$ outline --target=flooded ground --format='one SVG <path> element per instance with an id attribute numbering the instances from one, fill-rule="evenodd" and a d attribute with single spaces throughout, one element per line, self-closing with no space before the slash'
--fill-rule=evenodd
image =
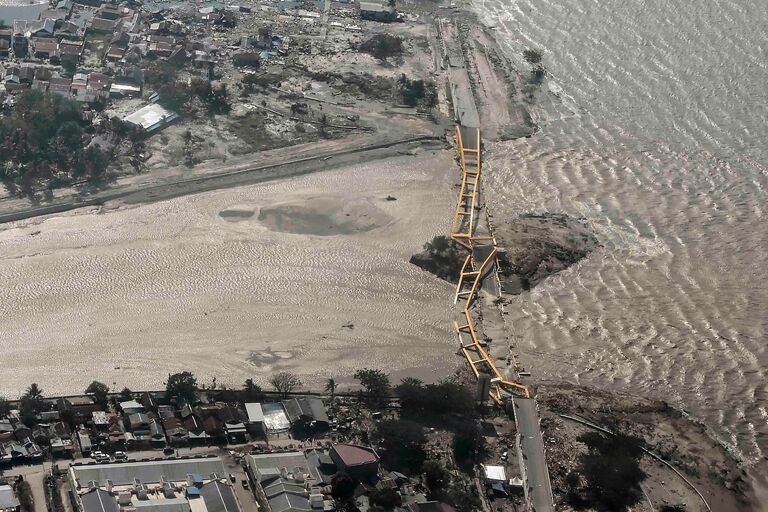
<path id="1" fill-rule="evenodd" d="M 701 4 L 695 2 L 607 0 L 517 1 L 477 0 L 478 15 L 497 29 L 498 40 L 521 69 L 531 69 L 523 60 L 523 49 L 541 49 L 546 74 L 532 114 L 541 129 L 530 139 L 488 145 L 485 190 L 496 218 L 523 213 L 562 212 L 586 219 L 603 247 L 561 274 L 514 300 L 508 319 L 536 376 L 575 382 L 663 399 L 687 410 L 704 422 L 718 439 L 749 464 L 763 464 L 756 471 L 768 476 L 765 459 L 768 448 L 768 354 L 765 334 L 768 327 L 768 238 L 765 224 L 768 152 L 763 142 L 768 118 L 763 26 L 768 22 L 768 12 L 761 3 L 718 0 Z"/>
<path id="2" fill-rule="evenodd" d="M 79 392 L 96 378 L 116 388 L 160 388 L 167 373 L 190 369 L 206 384 L 216 375 L 218 383 L 239 386 L 248 377 L 265 384 L 272 373 L 285 368 L 300 374 L 305 383 L 316 386 L 328 376 L 348 376 L 360 367 L 377 367 L 430 379 L 441 378 L 462 362 L 455 355 L 455 338 L 451 332 L 450 285 L 408 263 L 409 257 L 434 235 L 446 233 L 452 212 L 454 167 L 450 152 L 430 152 L 417 157 L 408 156 L 259 185 L 209 192 L 152 204 L 128 207 L 112 205 L 0 226 L 0 362 L 6 370 L 0 380 L 0 395 L 17 396 L 30 382 L 38 382 L 47 394 Z"/>

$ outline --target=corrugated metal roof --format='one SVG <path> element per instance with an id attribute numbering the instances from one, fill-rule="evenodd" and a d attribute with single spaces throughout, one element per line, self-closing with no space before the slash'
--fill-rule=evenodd
<path id="1" fill-rule="evenodd" d="M 85 494 L 80 497 L 82 505 L 83 512 L 119 512 L 119 506 L 114 496 L 105 490 L 97 488 Z"/>
<path id="2" fill-rule="evenodd" d="M 16 498 L 14 493 L 12 489 L 9 485 L 0 485 L 0 510 L 10 509 L 14 509 L 20 505 L 19 501 Z"/>
<path id="3" fill-rule="evenodd" d="M 220 476 L 226 475 L 223 463 L 219 458 L 202 458 L 200 459 L 185 459 L 173 460 L 165 459 L 157 461 L 143 461 L 123 463 L 76 466 L 71 467 L 75 477 L 81 486 L 90 481 L 95 481 L 104 486 L 107 480 L 111 480 L 116 485 L 124 485 L 133 484 L 134 477 L 143 483 L 158 483 L 163 475 L 169 481 L 185 481 L 188 474 L 198 473 L 208 477 L 212 472 Z"/>
<path id="4" fill-rule="evenodd" d="M 172 498 L 168 499 L 163 499 L 141 500 L 136 499 L 132 500 L 132 506 L 143 512 L 190 512 L 191 508 L 186 498 Z"/>
<path id="5" fill-rule="evenodd" d="M 248 421 L 252 423 L 264 422 L 264 414 L 261 403 L 245 403 L 246 412 L 248 417 Z"/>
<path id="6" fill-rule="evenodd" d="M 290 427 L 290 422 L 281 403 L 264 403 L 262 406 L 265 418 L 264 422 L 269 432 L 278 432 L 288 430 Z"/>
<path id="7" fill-rule="evenodd" d="M 208 512 L 239 512 L 238 504 L 231 486 L 217 481 L 213 481 L 203 485 L 200 489 L 200 494 L 205 502 Z"/>

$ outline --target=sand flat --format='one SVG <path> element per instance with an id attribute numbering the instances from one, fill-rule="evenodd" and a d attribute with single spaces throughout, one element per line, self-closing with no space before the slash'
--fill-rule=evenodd
<path id="1" fill-rule="evenodd" d="M 453 161 L 446 151 L 349 167 L 281 181 L 193 195 L 153 204 L 134 206 L 111 205 L 4 225 L 0 230 L 0 361 L 7 370 L 0 381 L 0 393 L 14 397 L 31 382 L 38 382 L 48 394 L 78 392 L 95 378 L 117 387 L 158 388 L 169 372 L 191 369 L 206 383 L 215 375 L 218 382 L 237 386 L 249 377 L 265 384 L 272 372 L 285 368 L 297 372 L 310 384 L 366 366 L 443 377 L 459 362 L 454 356 L 456 342 L 450 330 L 450 286 L 409 264 L 407 259 L 429 239 L 448 230 L 452 208 Z M 259 221 L 259 211 L 283 204 L 302 205 L 303 224 L 314 203 L 322 205 L 319 217 L 336 219 L 318 235 L 287 233 Z M 251 215 L 221 216 L 222 211 L 255 212 Z M 339 205 L 341 213 L 330 212 L 327 205 Z M 353 224 L 366 229 L 348 229 Z"/>

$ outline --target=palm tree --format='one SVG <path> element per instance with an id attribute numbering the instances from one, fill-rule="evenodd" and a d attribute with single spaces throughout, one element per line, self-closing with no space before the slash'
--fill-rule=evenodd
<path id="1" fill-rule="evenodd" d="M 257 400 L 262 392 L 261 387 L 256 384 L 253 380 L 254 379 L 248 378 L 243 385 L 244 395 L 247 400 Z"/>
<path id="2" fill-rule="evenodd" d="M 39 400 L 43 398 L 42 389 L 36 383 L 32 383 L 27 389 L 23 396 L 30 399 L 35 400 Z"/>
<path id="3" fill-rule="evenodd" d="M 333 405 L 334 402 L 336 385 L 335 381 L 333 378 L 329 378 L 326 382 L 325 391 L 330 393 L 331 397 L 331 404 Z"/>

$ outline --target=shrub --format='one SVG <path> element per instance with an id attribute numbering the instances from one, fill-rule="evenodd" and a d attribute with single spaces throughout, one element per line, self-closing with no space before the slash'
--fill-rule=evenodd
<path id="1" fill-rule="evenodd" d="M 542 54 L 539 50 L 531 49 L 526 49 L 523 53 L 524 59 L 529 63 L 534 65 L 540 63 L 542 59 Z"/>
<path id="2" fill-rule="evenodd" d="M 574 488 L 581 479 L 570 478 L 571 488 L 568 495 L 572 505 L 581 508 L 594 508 L 619 511 L 625 510 L 639 502 L 642 497 L 641 483 L 646 476 L 639 466 L 639 461 L 642 456 L 641 440 L 624 434 L 618 434 L 614 436 L 596 432 L 588 432 L 577 438 L 588 447 L 588 452 L 581 456 L 578 471 L 586 481 L 586 486 L 582 488 Z"/>
<path id="3" fill-rule="evenodd" d="M 374 436 L 381 450 L 382 463 L 386 467 L 402 471 L 406 473 L 413 474 L 420 470 L 426 457 L 424 449 L 426 438 L 423 427 L 416 423 L 406 420 L 385 420 L 378 423 Z"/>
<path id="4" fill-rule="evenodd" d="M 399 37 L 388 34 L 377 34 L 361 44 L 359 48 L 361 52 L 367 53 L 380 60 L 384 60 L 392 56 L 403 54 L 403 40 Z"/>

